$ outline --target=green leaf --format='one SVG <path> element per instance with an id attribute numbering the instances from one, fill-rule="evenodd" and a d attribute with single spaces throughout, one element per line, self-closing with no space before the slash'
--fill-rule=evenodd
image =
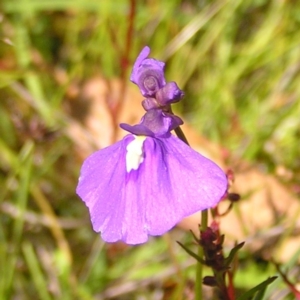
<path id="1" fill-rule="evenodd" d="M 225 266 L 228 267 L 231 263 L 235 256 L 239 249 L 240 250 L 242 248 L 245 243 L 246 242 L 242 242 L 238 244 L 230 251 L 229 255 L 225 260 Z"/>
<path id="2" fill-rule="evenodd" d="M 196 254 L 181 243 L 178 240 L 177 242 L 188 254 L 194 258 L 199 262 L 203 264 L 204 264 L 203 258 L 202 260 L 197 254 Z"/>
<path id="3" fill-rule="evenodd" d="M 266 290 L 267 286 L 271 284 L 277 277 L 278 276 L 274 276 L 272 277 L 271 277 L 259 284 L 255 287 L 245 293 L 236 299 L 239 300 L 248 300 L 255 296 L 256 293 L 258 293 L 255 299 L 256 300 L 261 300 Z M 259 296 L 260 298 L 257 297 Z"/>

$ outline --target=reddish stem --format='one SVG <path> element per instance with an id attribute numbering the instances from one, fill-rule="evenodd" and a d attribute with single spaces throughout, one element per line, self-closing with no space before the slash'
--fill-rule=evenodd
<path id="1" fill-rule="evenodd" d="M 235 293 L 233 280 L 234 274 L 232 272 L 228 271 L 227 273 L 228 279 L 228 283 L 227 292 L 230 300 L 234 300 L 235 298 Z"/>
<path id="2" fill-rule="evenodd" d="M 127 85 L 127 73 L 129 65 L 130 59 L 130 53 L 132 44 L 134 27 L 134 22 L 136 11 L 136 0 L 129 0 L 130 4 L 130 8 L 128 18 L 128 27 L 126 37 L 125 45 L 125 49 L 122 55 L 120 60 L 121 70 L 120 79 L 121 77 L 121 84 L 118 98 L 111 112 L 112 114 L 112 118 L 114 129 L 113 143 L 115 142 L 117 137 L 118 123 L 118 117 L 122 108 L 125 96 Z"/>
<path id="3" fill-rule="evenodd" d="M 288 279 L 286 274 L 282 272 L 279 266 L 280 265 L 274 262 L 274 264 L 278 272 L 281 276 L 283 280 L 289 288 L 295 297 L 295 299 L 300 300 L 300 291 L 296 289 L 295 285 Z"/>

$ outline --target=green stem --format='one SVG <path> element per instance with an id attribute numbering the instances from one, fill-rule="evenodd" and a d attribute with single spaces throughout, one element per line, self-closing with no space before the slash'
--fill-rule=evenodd
<path id="1" fill-rule="evenodd" d="M 197 261 L 196 272 L 195 295 L 195 300 L 203 300 L 202 284 L 203 274 L 203 264 Z M 201 213 L 201 223 L 200 228 L 199 226 L 200 231 L 204 231 L 207 229 L 208 223 L 208 210 L 203 210 Z M 175 127 L 175 132 L 178 138 L 188 145 L 190 145 L 189 144 L 181 128 L 177 127 L 176 129 Z M 198 250 L 198 256 L 202 258 L 203 258 L 204 254 L 203 252 L 203 248 L 199 245 Z M 172 111 L 170 107 L 170 111 L 172 114 Z"/>
<path id="2" fill-rule="evenodd" d="M 203 264 L 199 262 L 197 262 L 196 270 L 196 274 L 195 293 L 195 300 L 202 300 L 203 298 L 202 288 L 203 270 Z M 201 220 L 200 231 L 204 231 L 207 229 L 208 223 L 208 210 L 203 210 L 201 213 Z M 199 257 L 203 258 L 204 254 L 203 252 L 203 248 L 199 245 L 198 249 L 198 253 Z"/>

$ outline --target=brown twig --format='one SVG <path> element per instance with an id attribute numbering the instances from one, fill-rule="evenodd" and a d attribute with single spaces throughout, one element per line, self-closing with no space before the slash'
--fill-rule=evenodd
<path id="1" fill-rule="evenodd" d="M 300 291 L 296 289 L 295 285 L 289 280 L 286 274 L 282 271 L 281 270 L 279 264 L 273 261 L 273 263 L 275 266 L 277 271 L 281 276 L 283 280 L 286 284 L 292 293 L 295 297 L 295 299 L 300 300 Z"/>
<path id="2" fill-rule="evenodd" d="M 136 11 L 136 0 L 129 0 L 130 4 L 130 9 L 128 17 L 129 22 L 126 36 L 126 40 L 125 49 L 123 55 L 121 55 L 121 59 L 120 63 L 121 67 L 121 72 L 120 76 L 121 80 L 121 84 L 118 98 L 112 110 L 112 117 L 114 129 L 113 140 L 114 143 L 117 137 L 118 123 L 118 117 L 122 108 L 126 91 L 127 85 L 127 73 L 129 65 L 130 59 L 130 52 L 132 44 L 133 37 L 134 23 Z"/>

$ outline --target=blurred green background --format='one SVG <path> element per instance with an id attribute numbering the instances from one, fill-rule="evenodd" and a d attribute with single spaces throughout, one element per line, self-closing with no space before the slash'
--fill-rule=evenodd
<path id="1" fill-rule="evenodd" d="M 300 29 L 300 6 L 298 1 L 234 0 L 211 1 L 205 0 L 151 0 L 147 1 L 113 0 L 3 0 L 0 7 L 0 89 L 0 299 L 137 299 L 190 299 L 184 296 L 193 278 L 193 262 L 169 237 L 154 239 L 142 246 L 128 248 L 121 245 L 105 245 L 91 229 L 87 210 L 75 193 L 81 161 L 76 155 L 76 147 L 66 132 L 66 126 L 75 119 L 68 108 L 72 105 L 70 86 L 80 87 L 81 83 L 99 74 L 108 80 L 117 77 L 128 84 L 132 64 L 141 49 L 147 44 L 152 48 L 151 56 L 167 62 L 166 76 L 168 80 L 176 81 L 187 97 L 176 108 L 197 130 L 208 138 L 219 143 L 235 155 L 261 167 L 266 172 L 275 175 L 279 167 L 291 174 L 286 180 L 299 187 L 300 151 L 299 143 L 300 131 Z M 248 288 L 276 272 L 267 264 L 258 264 L 250 253 L 244 253 L 243 260 L 248 261 L 237 280 L 237 286 L 241 289 Z M 266 299 L 286 288 L 279 279 L 268 292 Z M 183 241 L 191 240 L 187 234 L 178 233 Z"/>

